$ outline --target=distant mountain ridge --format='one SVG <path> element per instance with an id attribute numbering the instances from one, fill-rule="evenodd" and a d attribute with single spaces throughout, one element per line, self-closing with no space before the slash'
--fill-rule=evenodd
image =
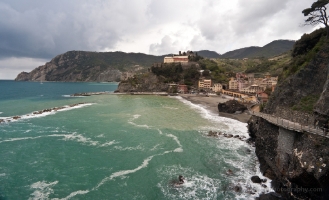
<path id="1" fill-rule="evenodd" d="M 94 81 L 120 81 L 120 79 L 122 72 L 132 69 L 133 66 L 138 65 L 142 68 L 146 69 L 152 66 L 153 63 L 162 63 L 164 59 L 165 55 L 159 56 L 149 55 L 141 53 L 109 52 L 98 52 L 76 51 L 69 51 L 65 53 L 57 56 L 42 66 L 36 68 L 30 72 L 22 72 L 16 77 L 15 81 L 87 81 L 91 82 Z M 228 52 L 222 55 L 221 55 L 214 51 L 205 50 L 195 51 L 199 55 L 206 58 L 232 58 L 236 59 L 260 57 L 266 57 L 266 58 L 275 56 L 291 50 L 295 42 L 288 40 L 276 40 L 262 47 L 248 47 Z"/>
<path id="2" fill-rule="evenodd" d="M 18 75 L 15 80 L 18 81 L 86 81 L 92 82 L 93 81 L 120 81 L 121 72 L 130 69 L 137 64 L 145 68 L 149 67 L 156 62 L 163 62 L 164 56 L 156 56 L 139 53 L 111 52 L 98 52 L 76 51 L 69 51 L 54 58 L 49 62 L 42 66 L 36 68 L 29 73 L 23 72 Z"/>
<path id="3" fill-rule="evenodd" d="M 294 44 L 295 44 L 295 41 L 289 40 L 275 40 L 266 45 L 262 47 L 252 46 L 239 49 L 227 52 L 221 55 L 220 54 L 220 58 L 228 58 L 237 59 L 250 58 L 263 57 L 267 58 L 275 56 L 283 53 L 288 51 L 292 49 Z"/>
<path id="4" fill-rule="evenodd" d="M 200 56 L 204 57 L 205 58 L 220 58 L 221 55 L 214 51 L 206 50 L 199 50 L 201 51 L 196 51 L 196 53 Z"/>

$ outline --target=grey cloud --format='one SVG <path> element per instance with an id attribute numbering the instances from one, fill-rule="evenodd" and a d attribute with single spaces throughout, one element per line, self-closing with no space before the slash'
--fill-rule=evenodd
<path id="1" fill-rule="evenodd" d="M 301 28 L 297 26 L 304 20 L 301 11 L 306 5 L 310 6 L 314 0 L 299 0 L 297 4 L 294 0 L 279 0 L 275 1 L 261 0 L 248 1 L 244 0 L 238 0 L 234 7 L 229 10 L 225 7 L 236 1 L 216 0 L 199 1 L 195 0 L 161 0 L 141 0 L 137 1 L 97 0 L 89 1 L 69 0 L 31 0 L 27 1 L 15 0 L 1 0 L 0 5 L 0 58 L 12 56 L 23 57 L 45 58 L 49 59 L 61 53 L 71 50 L 78 50 L 101 51 L 105 49 L 111 49 L 115 50 L 118 45 L 123 43 L 127 45 L 137 44 L 141 35 L 146 35 L 150 32 L 157 32 L 156 38 L 149 38 L 142 43 L 149 48 L 149 53 L 161 54 L 175 52 L 183 47 L 201 49 L 207 48 L 221 52 L 248 45 L 258 45 L 259 41 L 282 38 L 282 35 L 287 37 L 301 33 L 312 28 Z M 180 42 L 179 37 L 184 37 L 180 30 L 171 26 L 174 23 L 192 27 L 190 44 Z"/>
<path id="2" fill-rule="evenodd" d="M 0 3 L 0 36 L 1 40 L 0 45 L 0 57 L 15 56 L 21 56 L 47 58 L 51 58 L 60 53 L 70 50 L 89 50 L 94 51 L 106 48 L 114 48 L 117 42 L 121 40 L 121 35 L 139 25 L 139 21 L 146 20 L 138 13 L 143 6 L 138 6 L 138 2 L 130 2 L 128 5 L 120 1 L 95 1 L 91 2 L 71 1 L 30 1 L 35 7 L 27 5 L 21 5 L 14 1 L 10 1 Z"/>
<path id="3" fill-rule="evenodd" d="M 289 0 L 275 0 L 277 1 L 257 0 L 251 3 L 248 1 L 239 0 L 238 10 L 233 17 L 236 16 L 232 21 L 233 28 L 236 34 L 240 36 L 252 31 L 257 31 L 255 30 L 261 29 L 268 24 L 270 20 L 274 18 L 275 16 L 279 18 L 279 14 L 282 10 L 286 9 L 286 6 Z"/>
<path id="4" fill-rule="evenodd" d="M 152 54 L 159 55 L 169 54 L 172 53 L 180 51 L 178 50 L 179 48 L 176 49 L 174 45 L 176 43 L 167 35 L 162 38 L 161 43 L 150 44 L 150 48 L 149 50 Z"/>
<path id="5" fill-rule="evenodd" d="M 48 60 L 44 59 L 38 59 L 22 57 L 23 58 L 11 57 L 9 58 L 0 59 L 0 66 L 1 70 L 0 71 L 0 79 L 14 79 L 17 75 L 19 73 L 23 71 L 24 71 L 28 72 L 37 67 L 45 64 Z"/>

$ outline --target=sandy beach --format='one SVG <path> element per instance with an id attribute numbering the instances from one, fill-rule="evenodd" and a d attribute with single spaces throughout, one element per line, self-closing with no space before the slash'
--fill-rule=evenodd
<path id="1" fill-rule="evenodd" d="M 224 98 L 220 96 L 209 96 L 193 94 L 180 94 L 181 97 L 195 104 L 199 104 L 204 106 L 206 108 L 213 113 L 218 114 L 219 114 L 219 116 L 225 117 L 237 120 L 241 122 L 247 123 L 251 116 L 246 112 L 239 114 L 232 114 L 220 112 L 218 112 L 218 108 L 217 107 L 218 103 L 223 103 L 229 100 L 228 98 Z"/>

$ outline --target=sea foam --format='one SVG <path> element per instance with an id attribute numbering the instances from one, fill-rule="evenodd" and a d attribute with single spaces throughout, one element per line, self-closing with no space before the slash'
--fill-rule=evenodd
<path id="1" fill-rule="evenodd" d="M 58 182 L 59 181 L 53 181 L 55 182 L 48 183 L 45 181 L 39 181 L 35 183 L 33 183 L 30 187 L 30 188 L 36 190 L 30 195 L 33 196 L 28 199 L 31 200 L 40 200 L 49 199 L 49 195 L 53 193 L 55 191 L 52 188 L 52 186 L 56 185 Z"/>
<path id="2" fill-rule="evenodd" d="M 225 129 L 221 130 L 224 132 L 231 133 L 237 133 L 237 134 L 245 136 L 247 138 L 249 138 L 248 130 L 247 128 L 247 124 L 236 120 L 219 116 L 216 114 L 210 111 L 201 105 L 197 104 L 195 104 L 179 96 L 174 96 L 176 97 L 171 97 L 177 99 L 187 105 L 191 108 L 197 111 L 203 118 L 211 121 L 219 125 L 225 125 Z"/>

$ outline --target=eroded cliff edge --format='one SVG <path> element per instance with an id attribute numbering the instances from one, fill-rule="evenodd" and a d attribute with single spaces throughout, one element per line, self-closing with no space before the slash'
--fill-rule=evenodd
<path id="1" fill-rule="evenodd" d="M 282 199 L 329 199 L 329 181 L 328 177 L 329 153 L 329 139 L 325 137 L 305 132 L 301 133 L 288 130 L 270 123 L 263 119 L 254 116 L 248 123 L 250 134 L 255 143 L 256 149 L 256 153 L 260 162 L 260 169 L 263 174 L 273 180 L 273 189 L 282 195 Z M 304 35 L 301 40 L 296 43 L 295 48 L 292 53 L 296 62 L 289 63 L 286 69 L 287 75 L 281 77 L 279 84 L 270 98 L 263 112 L 304 125 L 315 126 L 317 121 L 320 128 L 328 123 L 329 115 L 329 83 L 328 79 L 329 57 L 329 43 L 321 31 L 308 35 Z M 300 43 L 304 42 L 304 46 Z M 300 60 L 305 61 L 299 63 Z M 301 49 L 305 50 L 298 52 Z"/>

